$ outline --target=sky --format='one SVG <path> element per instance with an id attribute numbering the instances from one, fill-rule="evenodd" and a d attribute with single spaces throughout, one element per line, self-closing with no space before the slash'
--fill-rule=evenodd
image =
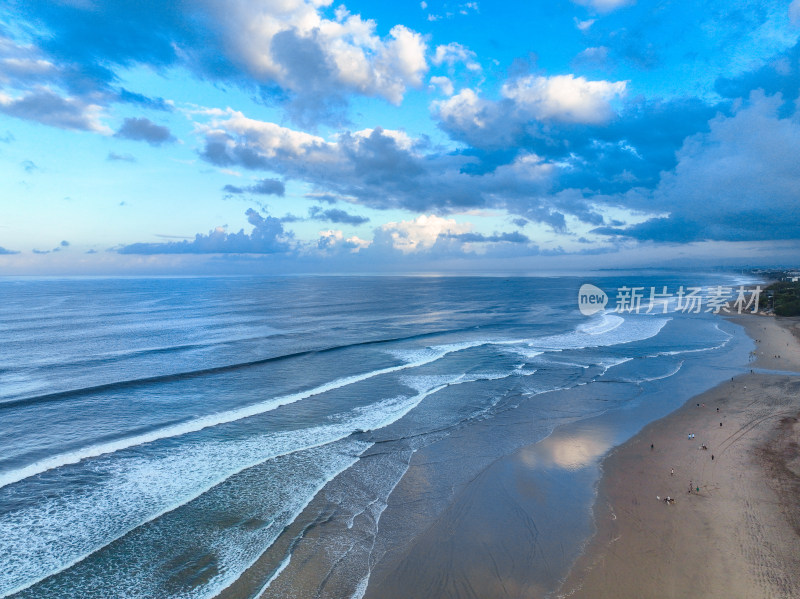
<path id="1" fill-rule="evenodd" d="M 527 273 L 648 266 L 727 266 L 792 265 L 800 252 L 800 1 L 543 0 L 526 2 L 269 0 L 6 0 L 0 4 L 0 274 L 62 274 Z"/>

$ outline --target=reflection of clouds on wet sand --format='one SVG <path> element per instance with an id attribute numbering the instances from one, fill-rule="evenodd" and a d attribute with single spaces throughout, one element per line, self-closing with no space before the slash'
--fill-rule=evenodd
<path id="1" fill-rule="evenodd" d="M 549 437 L 536 445 L 529 446 L 521 450 L 518 455 L 523 464 L 531 468 L 561 468 L 567 470 L 577 470 L 591 465 L 597 462 L 613 446 L 613 437 L 611 429 L 601 428 L 572 430 L 568 432 L 556 431 Z"/>
<path id="2" fill-rule="evenodd" d="M 408 541 L 406 549 L 389 564 L 379 564 L 373 572 L 364 599 L 405 599 L 411 597 L 543 597 L 557 585 L 577 556 L 581 544 L 591 532 L 590 509 L 597 472 L 593 466 L 611 444 L 608 431 L 583 431 L 581 423 L 567 425 L 573 431 L 555 434 L 536 446 L 523 448 L 490 463 L 465 485 L 453 488 L 453 494 L 433 521 Z M 411 508 L 404 511 L 403 519 L 414 519 L 420 505 L 430 505 L 431 496 L 419 497 L 416 492 L 436 488 L 442 470 L 440 461 L 434 459 L 409 469 L 407 476 L 419 478 L 402 482 L 398 488 L 409 495 L 396 496 L 393 500 Z M 460 458 L 478 454 L 481 445 L 468 446 L 467 439 L 462 438 Z"/>

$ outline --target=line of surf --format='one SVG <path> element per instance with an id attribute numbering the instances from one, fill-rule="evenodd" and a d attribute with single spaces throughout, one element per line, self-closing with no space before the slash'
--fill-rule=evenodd
<path id="1" fill-rule="evenodd" d="M 318 448 L 342 441 L 354 433 L 378 430 L 395 422 L 407 414 L 426 398 L 445 388 L 448 384 L 442 384 L 422 391 L 400 403 L 400 409 L 375 422 L 366 422 L 354 421 L 355 427 L 341 426 L 318 427 L 321 434 L 328 427 L 334 436 L 300 446 L 287 451 L 271 454 L 255 462 L 244 464 L 232 471 L 180 498 L 180 500 L 152 514 L 136 524 L 125 527 L 112 537 L 103 540 L 102 544 L 70 559 L 58 567 L 39 574 L 38 578 L 27 581 L 10 590 L 0 591 L 0 599 L 35 585 L 45 579 L 58 574 L 81 562 L 93 554 L 138 528 L 152 522 L 168 513 L 180 508 L 228 480 L 232 477 L 248 469 L 280 457 L 284 457 L 299 452 Z M 361 453 L 373 445 L 373 442 L 357 441 L 363 445 Z M 368 421 L 372 412 L 364 411 L 363 415 Z M 229 581 L 228 586 L 236 579 Z"/>
<path id="2" fill-rule="evenodd" d="M 109 391 L 113 391 L 153 384 L 166 383 L 237 371 L 284 360 L 319 354 L 331 353 L 352 348 L 414 340 L 449 333 L 465 331 L 469 329 L 453 329 L 393 338 L 370 340 L 347 344 L 306 350 L 248 361 L 211 367 L 202 369 L 117 381 L 91 386 L 25 397 L 8 399 L 0 401 L 0 410 L 10 408 L 19 407 L 55 401 Z"/>
<path id="3" fill-rule="evenodd" d="M 345 435 L 331 440 L 305 446 L 271 456 L 255 464 L 248 464 L 230 473 L 211 484 L 199 490 L 193 495 L 165 508 L 143 521 L 121 530 L 112 538 L 103 544 L 71 559 L 57 568 L 46 572 L 40 573 L 38 578 L 23 583 L 9 590 L 0 590 L 0 599 L 8 597 L 33 586 L 46 579 L 65 571 L 133 531 L 185 505 L 236 475 L 248 469 L 270 460 L 321 447 L 341 441 L 349 435 Z M 363 451 L 368 450 L 372 443 L 364 443 Z"/>
<path id="4" fill-rule="evenodd" d="M 305 399 L 379 376 L 422 366 L 440 359 L 450 353 L 476 346 L 493 343 L 489 341 L 477 341 L 443 346 L 438 350 L 432 349 L 418 359 L 402 364 L 355 375 L 340 378 L 304 391 L 278 397 L 254 404 L 235 409 L 203 416 L 178 424 L 140 434 L 63 453 L 40 460 L 23 467 L 0 474 L 0 488 L 56 468 L 77 463 L 83 460 L 168 438 L 173 438 L 223 424 L 262 414 Z"/>
<path id="5" fill-rule="evenodd" d="M 207 589 L 211 593 L 203 593 L 203 599 L 209 599 L 216 596 L 225 589 L 235 582 L 245 572 L 254 566 L 266 551 L 271 547 L 275 540 L 267 546 L 247 564 L 240 568 L 237 573 L 229 575 L 227 580 L 217 587 Z M 404 409 L 393 415 L 377 426 L 371 429 L 376 430 L 397 421 L 409 412 L 426 398 L 445 388 L 448 385 L 440 385 L 414 396 Z M 353 465 L 360 458 L 356 458 L 351 464 L 339 471 L 336 475 L 331 477 L 324 483 L 318 487 L 314 495 L 318 494 L 330 481 Z M 295 521 L 305 508 L 313 500 L 313 496 L 300 510 L 296 512 L 290 523 Z M 271 584 L 280 572 L 277 572 L 270 581 Z M 371 447 L 375 443 L 367 443 Z"/>

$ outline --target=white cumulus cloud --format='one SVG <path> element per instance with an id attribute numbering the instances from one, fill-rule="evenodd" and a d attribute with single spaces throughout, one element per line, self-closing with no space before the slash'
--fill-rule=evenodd
<path id="1" fill-rule="evenodd" d="M 481 114 L 482 110 L 486 107 L 487 102 L 483 100 L 470 88 L 465 88 L 455 95 L 445 100 L 437 101 L 433 102 L 432 107 L 433 111 L 438 114 L 441 119 L 451 122 L 460 128 L 481 128 L 485 126 L 485 121 Z"/>
<path id="2" fill-rule="evenodd" d="M 551 119 L 568 122 L 593 124 L 605 122 L 613 115 L 612 100 L 625 95 L 627 82 L 592 81 L 572 75 L 559 75 L 550 77 L 536 76 L 528 76 L 510 81 L 503 85 L 501 92 L 503 96 L 514 101 L 515 105 L 519 111 L 537 119 Z"/>
<path id="3" fill-rule="evenodd" d="M 388 236 L 393 247 L 405 254 L 427 250 L 433 247 L 440 235 L 457 235 L 471 232 L 472 225 L 468 223 L 459 223 L 453 219 L 444 218 L 433 214 L 429 215 L 421 215 L 410 221 L 389 222 L 383 225 L 380 230 L 384 235 Z"/>
<path id="4" fill-rule="evenodd" d="M 392 27 L 387 37 L 382 38 L 376 34 L 376 22 L 351 14 L 342 6 L 336 10 L 334 19 L 324 18 L 319 9 L 330 4 L 330 0 L 285 0 L 279 1 L 228 0 L 211 4 L 226 54 L 252 76 L 261 81 L 275 81 L 287 89 L 298 91 L 336 91 L 336 86 L 344 86 L 363 94 L 381 96 L 394 103 L 400 103 L 408 86 L 420 86 L 427 67 L 425 56 L 426 44 L 422 36 L 402 25 Z"/>
<path id="5" fill-rule="evenodd" d="M 454 87 L 452 81 L 448 77 L 440 76 L 434 76 L 430 78 L 430 89 L 434 91 L 437 87 L 445 96 L 452 96 L 454 92 Z"/>
<path id="6" fill-rule="evenodd" d="M 476 54 L 461 44 L 453 42 L 446 45 L 441 45 L 437 46 L 432 62 L 438 66 L 446 63 L 449 67 L 453 67 L 457 63 L 463 63 L 470 71 L 480 71 L 481 68 L 476 59 Z"/>
<path id="7" fill-rule="evenodd" d="M 362 250 L 367 248 L 371 245 L 372 241 L 362 239 L 356 236 L 345 238 L 342 230 L 327 230 L 319 231 L 318 235 L 317 248 L 324 251 L 348 251 L 351 253 L 357 253 Z"/>

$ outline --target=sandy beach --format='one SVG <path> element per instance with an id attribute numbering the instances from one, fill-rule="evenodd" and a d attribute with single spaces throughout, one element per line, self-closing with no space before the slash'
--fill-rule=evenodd
<path id="1" fill-rule="evenodd" d="M 800 371 L 799 321 L 749 315 L 734 318 L 756 342 L 751 373 L 739 376 L 687 402 L 682 408 L 649 426 L 605 457 L 594 512 L 597 529 L 557 596 L 595 599 L 697 597 L 787 598 L 800 596 L 800 421 L 800 377 L 787 374 Z"/>

